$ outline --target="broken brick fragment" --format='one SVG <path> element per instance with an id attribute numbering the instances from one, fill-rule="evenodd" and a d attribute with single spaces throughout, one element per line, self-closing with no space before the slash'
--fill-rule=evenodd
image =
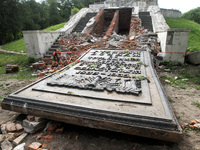
<path id="1" fill-rule="evenodd" d="M 6 126 L 6 127 L 7 132 L 14 132 L 18 129 L 16 129 L 15 123 L 8 123 Z"/>
<path id="2" fill-rule="evenodd" d="M 34 70 L 41 70 L 46 69 L 47 66 L 46 65 L 44 62 L 35 62 L 37 63 L 33 63 L 32 66 Z"/>
<path id="3" fill-rule="evenodd" d="M 53 139 L 53 135 L 49 134 L 47 135 L 42 137 L 41 140 L 42 141 L 52 141 Z"/>
<path id="4" fill-rule="evenodd" d="M 62 127 L 63 128 L 59 128 L 54 131 L 57 133 L 63 133 L 64 128 Z"/>
<path id="5" fill-rule="evenodd" d="M 188 123 L 191 125 L 193 125 L 197 123 L 199 123 L 195 120 L 190 120 Z"/>
<path id="6" fill-rule="evenodd" d="M 33 142 L 30 146 L 29 144 L 29 148 L 28 146 L 29 150 L 35 150 L 39 149 L 42 145 L 41 143 L 37 142 Z"/>
<path id="7" fill-rule="evenodd" d="M 14 73 L 19 71 L 19 66 L 17 65 L 6 65 L 6 73 Z"/>

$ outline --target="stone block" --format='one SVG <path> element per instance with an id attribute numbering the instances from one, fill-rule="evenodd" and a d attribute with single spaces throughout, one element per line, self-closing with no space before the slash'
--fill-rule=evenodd
<path id="1" fill-rule="evenodd" d="M 29 121 L 26 119 L 24 120 L 23 121 L 22 127 L 23 126 L 25 131 L 29 133 L 33 133 L 36 132 L 36 131 L 41 129 L 45 127 L 46 123 L 46 120 L 43 120 L 39 122 L 31 121 Z"/>
<path id="2" fill-rule="evenodd" d="M 42 145 L 41 143 L 37 142 L 33 142 L 30 146 L 29 144 L 29 148 L 28 146 L 29 150 L 35 150 L 39 149 Z"/>
<path id="3" fill-rule="evenodd" d="M 28 134 L 26 133 L 24 133 L 21 135 L 13 141 L 13 144 L 17 145 L 21 143 L 26 137 Z"/>

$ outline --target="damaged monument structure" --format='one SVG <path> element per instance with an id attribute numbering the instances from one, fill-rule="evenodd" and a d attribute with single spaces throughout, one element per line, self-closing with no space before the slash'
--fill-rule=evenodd
<path id="1" fill-rule="evenodd" d="M 117 1 L 108 0 L 104 1 L 99 1 L 88 8 L 85 8 L 71 18 L 69 22 L 61 29 L 55 32 L 24 31 L 25 43 L 27 49 L 28 55 L 36 58 L 43 57 L 51 57 L 51 52 L 53 48 L 60 48 L 62 53 L 66 55 L 72 55 L 78 59 L 55 73 L 49 75 L 11 94 L 2 101 L 2 108 L 26 114 L 34 115 L 50 119 L 87 127 L 107 130 L 157 139 L 168 141 L 177 142 L 181 140 L 183 132 L 171 108 L 164 90 L 154 69 L 154 59 L 159 53 L 164 61 L 172 61 L 175 63 L 183 63 L 185 58 L 183 58 L 187 45 L 189 30 L 177 29 L 170 29 L 166 23 L 157 4 L 157 0 L 134 0 L 136 1 L 125 0 Z M 33 43 L 32 41 L 38 41 Z"/>

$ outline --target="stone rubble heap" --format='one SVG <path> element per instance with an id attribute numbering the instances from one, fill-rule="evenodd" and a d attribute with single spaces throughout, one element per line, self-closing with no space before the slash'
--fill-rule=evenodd
<path id="1" fill-rule="evenodd" d="M 32 76 L 37 76 L 41 77 L 41 78 L 54 72 L 61 69 L 62 68 L 75 61 L 84 53 L 88 50 L 94 48 L 118 49 L 142 49 L 150 51 L 156 53 L 160 52 L 160 47 L 158 42 L 157 41 L 157 37 L 154 33 L 150 32 L 142 27 L 141 26 L 141 22 L 140 18 L 132 17 L 130 30 L 128 35 L 120 35 L 113 31 L 111 36 L 109 32 L 104 33 L 110 35 L 103 35 L 109 38 L 104 39 L 104 38 L 93 35 L 87 36 L 83 33 L 73 33 L 66 36 L 60 36 L 58 40 L 59 44 L 59 48 L 61 52 L 60 61 L 56 61 L 53 59 L 53 55 L 49 58 L 44 58 L 40 61 L 36 63 L 32 64 L 32 66 L 35 71 L 34 75 Z"/>

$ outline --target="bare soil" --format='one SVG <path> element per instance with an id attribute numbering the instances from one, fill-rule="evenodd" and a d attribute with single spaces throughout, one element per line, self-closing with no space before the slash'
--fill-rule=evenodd
<path id="1" fill-rule="evenodd" d="M 107 131 L 88 128 L 72 125 L 61 123 L 64 128 L 64 133 L 50 133 L 53 135 L 53 139 L 43 140 L 44 141 L 38 140 L 42 145 L 43 143 L 47 144 L 46 148 L 53 150 L 144 150 L 148 149 L 153 150 L 170 150 L 189 150 L 200 150 L 200 134 L 193 130 L 188 130 L 184 135 L 183 139 L 178 143 L 170 143 L 146 138 L 118 133 Z M 200 97 L 200 91 L 190 87 L 186 89 L 178 89 L 164 84 L 163 86 L 165 90 L 167 95 L 173 100 L 170 102 L 175 114 L 177 117 L 180 124 L 181 125 L 188 122 L 189 120 L 200 119 L 200 109 L 191 103 L 195 101 L 199 101 Z M 6 81 L 0 81 L 4 88 L 0 92 L 0 96 L 5 96 L 25 86 L 26 82 L 15 79 L 9 79 Z M 16 119 L 19 114 L 15 112 L 8 111 L 0 109 L 0 122 L 2 122 Z M 26 145 L 26 149 L 28 149 L 28 145 L 36 141 L 36 134 L 41 133 L 39 132 L 35 134 L 31 134 L 25 139 Z"/>

